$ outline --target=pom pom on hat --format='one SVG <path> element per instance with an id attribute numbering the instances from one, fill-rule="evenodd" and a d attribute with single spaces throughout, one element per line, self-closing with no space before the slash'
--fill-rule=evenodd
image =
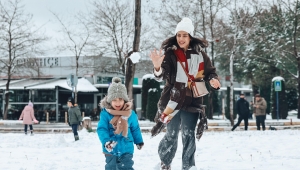
<path id="1" fill-rule="evenodd" d="M 175 30 L 175 34 L 176 36 L 177 32 L 182 31 L 184 31 L 188 33 L 192 36 L 193 36 L 194 28 L 193 24 L 192 23 L 191 19 L 184 17 L 186 18 L 184 18 L 178 23 L 176 28 Z"/>
<path id="2" fill-rule="evenodd" d="M 29 102 L 28 105 L 29 106 L 33 107 L 33 103 L 31 102 Z"/>
<path id="3" fill-rule="evenodd" d="M 128 102 L 129 100 L 127 93 L 127 89 L 126 88 L 124 84 L 123 86 L 121 79 L 118 77 L 114 77 L 112 80 L 112 82 L 109 87 L 108 89 L 107 100 L 108 103 L 111 103 L 111 101 L 117 98 L 121 98 L 124 99 L 125 102 Z"/>

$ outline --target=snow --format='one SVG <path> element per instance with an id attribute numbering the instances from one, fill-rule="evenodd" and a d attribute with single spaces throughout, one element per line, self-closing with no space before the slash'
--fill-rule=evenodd
<path id="1" fill-rule="evenodd" d="M 300 165 L 300 161 L 299 149 L 296 149 L 300 140 L 300 130 L 285 130 L 271 131 L 245 131 L 223 132 L 205 132 L 200 141 L 196 141 L 196 151 L 195 156 L 196 166 L 192 170 L 213 170 L 217 169 L 222 170 L 226 169 L 231 170 L 262 169 L 283 170 L 291 170 L 298 169 Z M 105 163 L 105 158 L 102 152 L 101 144 L 96 133 L 93 132 L 89 133 L 85 130 L 79 131 L 80 140 L 74 143 L 74 138 L 72 133 L 60 134 L 62 133 L 50 134 L 36 134 L 33 136 L 14 133 L 0 133 L 0 151 L 1 169 L 12 170 L 48 170 L 52 169 L 59 170 L 72 169 L 76 170 L 85 169 L 93 170 L 104 169 Z M 162 133 L 151 139 L 149 133 L 143 133 L 144 142 L 145 144 L 142 150 L 135 149 L 134 158 L 134 169 L 139 170 L 158 170 L 160 160 L 157 151 L 158 144 L 162 138 L 164 133 Z M 181 170 L 182 141 L 179 136 L 178 145 L 178 149 L 172 164 L 172 170 Z"/>
<path id="2" fill-rule="evenodd" d="M 273 78 L 272 81 L 272 82 L 277 81 L 284 81 L 284 78 L 280 76 L 277 76 Z"/>
<path id="3" fill-rule="evenodd" d="M 140 52 L 135 52 L 131 54 L 130 57 L 129 57 L 134 64 L 138 63 L 141 57 L 139 53 Z"/>
<path id="4" fill-rule="evenodd" d="M 155 88 L 151 88 L 147 91 L 150 92 L 157 92 L 159 90 Z"/>
<path id="5" fill-rule="evenodd" d="M 56 86 L 59 86 L 66 89 L 72 90 L 72 88 L 68 86 L 66 79 L 59 79 L 61 80 L 57 80 L 43 84 L 34 85 L 29 87 L 26 87 L 26 89 L 55 89 Z M 80 78 L 79 80 L 78 78 L 77 91 L 80 92 L 98 92 L 97 88 L 91 84 L 88 80 L 84 78 Z"/>
<path id="6" fill-rule="evenodd" d="M 145 74 L 142 78 L 142 80 L 150 79 L 154 79 L 155 78 L 154 74 Z"/>
<path id="7" fill-rule="evenodd" d="M 89 117 L 85 117 L 81 120 L 85 121 L 83 120 L 91 120 L 91 118 Z"/>

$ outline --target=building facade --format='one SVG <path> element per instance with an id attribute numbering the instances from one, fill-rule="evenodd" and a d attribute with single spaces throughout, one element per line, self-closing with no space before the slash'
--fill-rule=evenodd
<path id="1" fill-rule="evenodd" d="M 105 97 L 109 85 L 113 77 L 118 76 L 124 81 L 124 76 L 121 72 L 115 58 L 99 57 L 83 57 L 78 60 L 79 65 L 77 73 L 78 81 L 76 88 L 72 90 L 72 88 L 68 86 L 67 77 L 72 74 L 76 76 L 76 62 L 75 57 L 42 57 L 35 59 L 21 59 L 17 60 L 17 65 L 24 66 L 18 68 L 17 73 L 13 75 L 10 83 L 9 90 L 10 94 L 8 112 L 8 119 L 13 120 L 18 119 L 24 107 L 31 101 L 34 105 L 35 114 L 38 120 L 42 121 L 46 120 L 46 116 L 48 112 L 50 121 L 64 121 L 67 110 L 67 101 L 68 97 L 72 96 L 72 91 L 77 91 L 77 102 L 82 112 L 84 112 L 85 116 L 89 116 L 95 119 L 99 116 L 100 109 L 98 105 L 101 99 Z M 142 76 L 151 73 L 146 71 L 147 65 L 151 71 L 152 66 L 151 61 L 144 60 L 136 65 L 136 72 L 133 83 L 133 96 L 136 108 L 139 108 L 141 104 L 141 90 Z M 1 110 L 0 117 L 2 117 L 5 103 L 4 97 L 5 98 L 7 78 L 4 72 L 1 72 L 0 89 L 0 103 L 1 101 L 0 110 Z"/>

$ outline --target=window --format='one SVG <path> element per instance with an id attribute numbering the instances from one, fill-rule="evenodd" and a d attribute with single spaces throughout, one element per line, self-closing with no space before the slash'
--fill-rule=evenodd
<path id="1" fill-rule="evenodd" d="M 10 90 L 10 94 L 9 101 L 12 102 L 28 102 L 29 100 L 29 90 Z"/>
<path id="2" fill-rule="evenodd" d="M 34 94 L 33 92 L 32 95 L 33 100 L 31 101 L 38 102 L 56 102 L 56 94 L 55 90 L 34 90 Z"/>

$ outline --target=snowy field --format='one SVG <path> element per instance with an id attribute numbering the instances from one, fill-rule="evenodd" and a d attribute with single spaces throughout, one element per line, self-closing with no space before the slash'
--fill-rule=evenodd
<path id="1" fill-rule="evenodd" d="M 250 169 L 263 170 L 293 170 L 300 169 L 300 151 L 299 147 L 300 139 L 300 131 L 296 130 L 268 131 L 249 131 L 219 132 L 206 132 L 200 141 L 197 142 L 197 149 L 195 155 L 197 170 L 246 170 Z M 105 159 L 102 153 L 100 143 L 96 133 L 89 133 L 84 130 L 79 132 L 80 140 L 74 143 L 72 133 L 64 134 L 36 134 L 33 136 L 25 136 L 24 134 L 6 133 L 0 133 L 0 169 L 7 170 L 65 170 L 70 169 L 75 170 L 99 170 L 104 169 Z M 145 145 L 141 150 L 135 150 L 134 159 L 134 170 L 158 170 L 159 158 L 157 154 L 157 149 L 159 142 L 163 135 L 163 133 L 151 139 L 149 133 L 143 133 Z M 179 140 L 178 150 L 172 164 L 172 170 L 181 170 L 181 152 L 182 154 L 181 140 Z"/>

